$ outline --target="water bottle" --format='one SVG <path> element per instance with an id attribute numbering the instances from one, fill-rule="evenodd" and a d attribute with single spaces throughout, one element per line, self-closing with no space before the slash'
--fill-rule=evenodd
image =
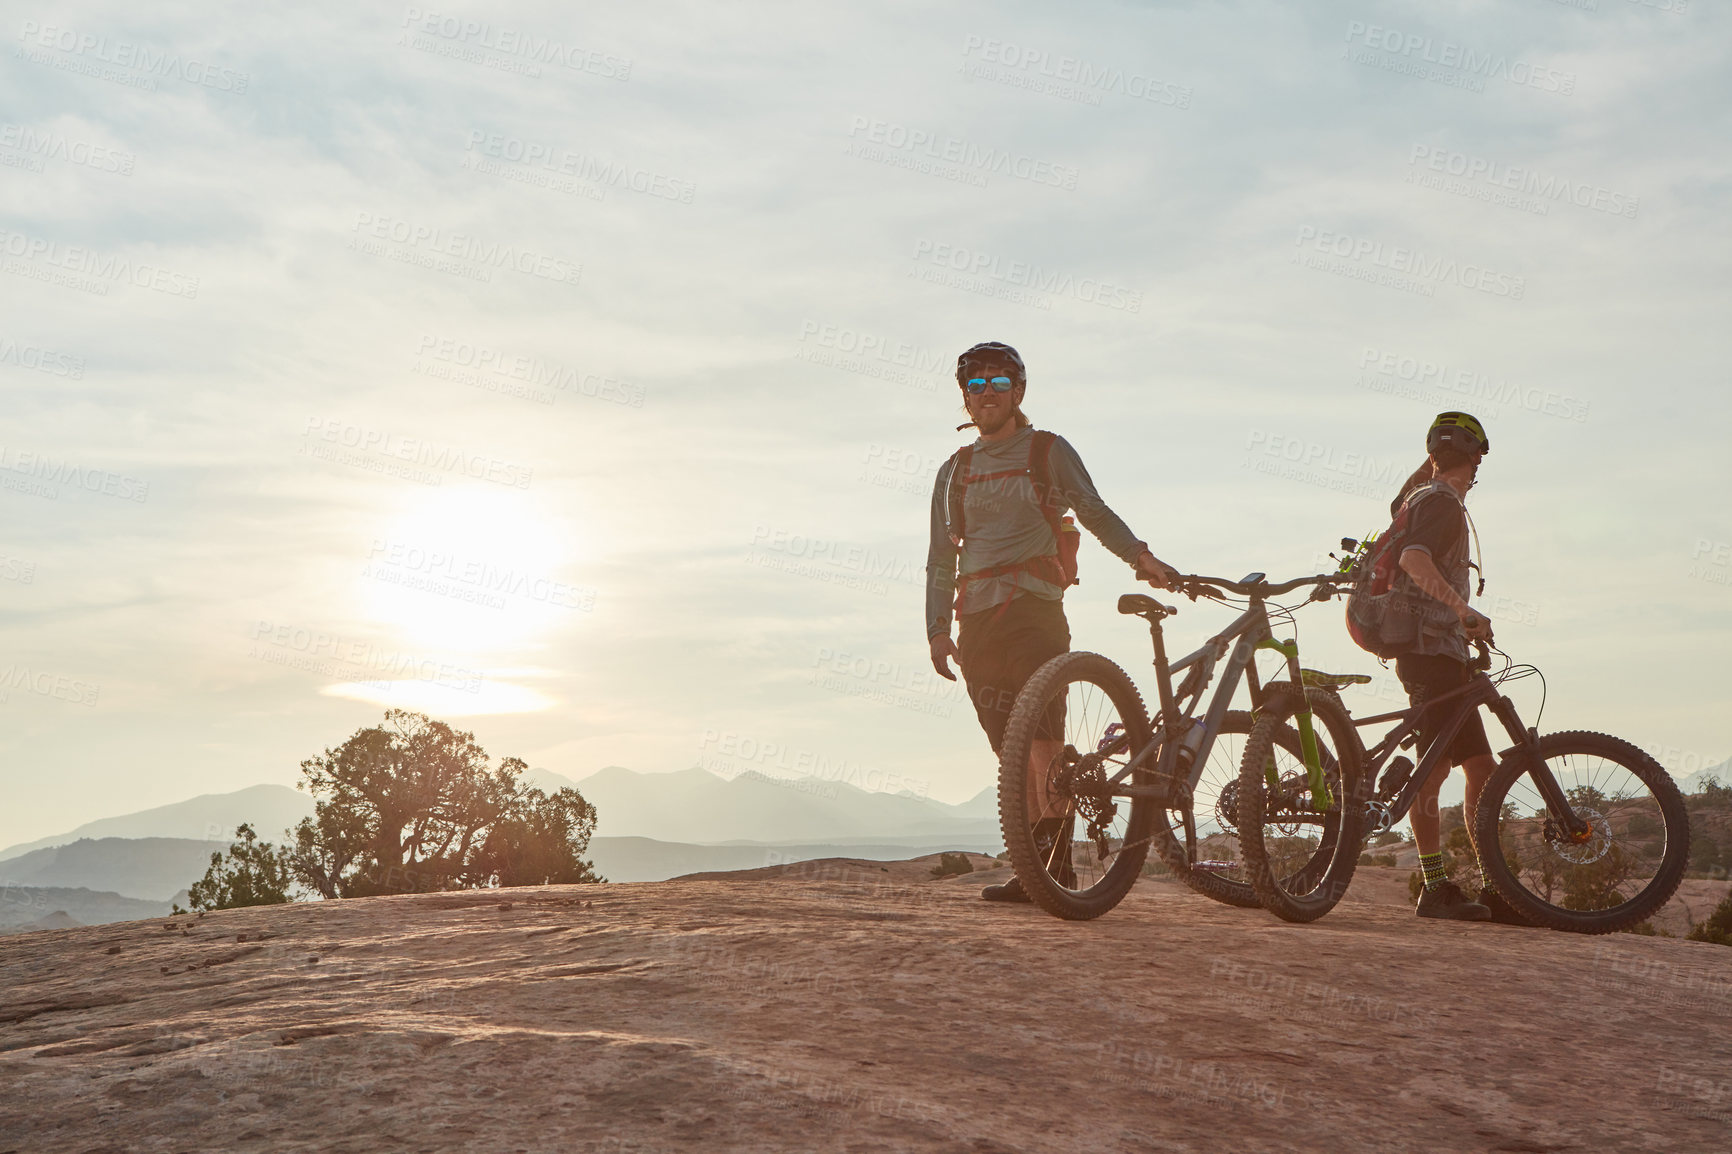
<path id="1" fill-rule="evenodd" d="M 1206 727 L 1203 719 L 1193 719 L 1189 728 L 1181 739 L 1178 757 L 1178 767 L 1187 772 L 1193 764 L 1202 743 Z"/>

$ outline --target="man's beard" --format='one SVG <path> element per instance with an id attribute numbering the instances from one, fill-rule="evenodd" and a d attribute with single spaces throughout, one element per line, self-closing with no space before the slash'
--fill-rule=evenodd
<path id="1" fill-rule="evenodd" d="M 986 413 L 976 415 L 975 422 L 977 429 L 985 434 L 995 432 L 1002 428 L 1006 423 L 1014 420 L 1017 413 L 1017 406 L 1012 403 L 1007 406 L 1000 408 L 996 414 Z"/>

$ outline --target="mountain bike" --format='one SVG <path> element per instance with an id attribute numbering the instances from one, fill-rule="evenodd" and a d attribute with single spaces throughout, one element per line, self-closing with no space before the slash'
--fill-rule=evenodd
<path id="1" fill-rule="evenodd" d="M 1269 599 L 1305 586 L 1331 585 L 1333 578 L 1319 575 L 1272 585 L 1261 572 L 1235 582 L 1195 575 L 1176 578 L 1174 586 L 1191 599 L 1243 597 L 1246 607 L 1232 623 L 1188 656 L 1169 663 L 1161 623 L 1178 610 L 1142 594 L 1126 594 L 1117 609 L 1149 623 L 1159 711 L 1151 721 L 1137 687 L 1119 666 L 1100 654 L 1073 651 L 1051 659 L 1032 675 L 1016 698 L 1001 746 L 999 793 L 1001 830 L 1016 875 L 1035 904 L 1058 917 L 1076 920 L 1098 917 L 1117 906 L 1141 874 L 1151 846 L 1178 880 L 1215 899 L 1242 907 L 1261 904 L 1239 854 L 1236 740 L 1253 732 L 1255 713 L 1230 708 L 1243 678 L 1254 712 L 1282 700 L 1283 723 L 1266 729 L 1266 740 L 1306 773 L 1316 817 L 1313 852 L 1290 860 L 1282 883 L 1300 894 L 1322 881 L 1343 843 L 1358 851 L 1356 814 L 1342 803 L 1356 784 L 1360 743 L 1345 710 L 1323 690 L 1299 690 L 1304 683 L 1336 684 L 1330 676 L 1300 669 L 1296 642 L 1274 640 Z M 1261 683 L 1253 658 L 1264 649 L 1280 654 L 1289 680 Z M 1035 822 L 1057 817 L 1062 831 L 1042 845 L 1037 839 Z M 1204 694 L 1220 669 L 1220 683 L 1203 713 Z M 1039 773 L 1030 775 L 1030 753 L 1043 750 Z M 1222 737 L 1229 757 L 1214 757 Z M 1277 618 L 1292 612 L 1276 605 Z"/>
<path id="2" fill-rule="evenodd" d="M 1668 773 L 1649 755 L 1626 741 L 1598 733 L 1571 731 L 1543 735 L 1525 725 L 1501 686 L 1540 671 L 1509 661 L 1493 676 L 1491 648 L 1479 641 L 1468 684 L 1409 708 L 1352 720 L 1353 729 L 1394 722 L 1394 726 L 1374 748 L 1353 750 L 1363 789 L 1355 801 L 1359 829 L 1366 838 L 1386 831 L 1406 816 L 1432 772 L 1447 772 L 1447 750 L 1463 723 L 1483 705 L 1502 723 L 1513 745 L 1502 752 L 1473 813 L 1465 816 L 1486 882 L 1521 915 L 1536 926 L 1593 934 L 1629 929 L 1655 913 L 1676 892 L 1689 859 L 1689 822 L 1683 797 Z M 1248 816 L 1240 845 L 1254 887 L 1268 909 L 1289 921 L 1311 920 L 1338 902 L 1349 884 L 1356 855 L 1339 852 L 1320 883 L 1303 895 L 1303 916 L 1296 916 L 1276 852 L 1261 835 L 1300 791 L 1291 773 L 1283 774 L 1271 758 L 1282 746 L 1281 702 L 1260 716 L 1247 741 L 1239 782 L 1240 809 Z M 1453 698 L 1453 711 L 1417 764 L 1395 751 L 1416 746 L 1421 711 Z"/>

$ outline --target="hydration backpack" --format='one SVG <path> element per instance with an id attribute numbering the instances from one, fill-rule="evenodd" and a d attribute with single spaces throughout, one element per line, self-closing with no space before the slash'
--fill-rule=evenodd
<path id="1" fill-rule="evenodd" d="M 1421 606 L 1413 592 L 1399 588 L 1397 582 L 1403 574 L 1399 561 L 1412 536 L 1413 513 L 1421 499 L 1438 492 L 1445 493 L 1460 506 L 1461 498 L 1443 482 L 1434 482 L 1413 492 L 1401 505 L 1387 530 L 1367 537 L 1343 563 L 1342 571 L 1354 580 L 1346 605 L 1346 624 L 1351 638 L 1359 647 L 1384 660 L 1409 651 L 1418 635 Z"/>
<path id="2" fill-rule="evenodd" d="M 946 487 L 946 527 L 953 545 L 961 546 L 965 536 L 964 513 L 965 487 L 969 484 L 998 481 L 1025 475 L 1030 478 L 1041 513 L 1053 532 L 1057 552 L 1023 561 L 991 567 L 959 576 L 956 605 L 960 606 L 967 582 L 1023 571 L 1063 588 L 1079 583 L 1077 574 L 1080 534 L 1071 516 L 1063 515 L 1064 502 L 1051 481 L 1050 458 L 1056 434 L 1036 429 L 1031 441 L 1027 467 L 983 474 L 970 474 L 973 445 L 961 447 L 952 457 Z"/>

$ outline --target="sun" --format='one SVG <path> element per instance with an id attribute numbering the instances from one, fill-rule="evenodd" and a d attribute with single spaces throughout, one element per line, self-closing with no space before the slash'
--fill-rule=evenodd
<path id="1" fill-rule="evenodd" d="M 574 625 L 586 594 L 573 583 L 569 570 L 575 558 L 572 518 L 549 510 L 539 498 L 520 490 L 463 488 L 417 494 L 367 541 L 358 586 L 362 616 L 395 634 L 406 647 L 487 664 L 521 664 L 551 637 Z"/>

